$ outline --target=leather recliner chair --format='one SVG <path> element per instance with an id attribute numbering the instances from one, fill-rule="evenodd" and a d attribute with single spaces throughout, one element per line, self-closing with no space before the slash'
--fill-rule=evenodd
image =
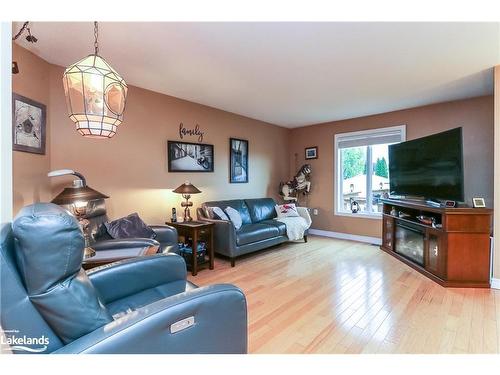
<path id="1" fill-rule="evenodd" d="M 22 208 L 12 225 L 8 224 L 1 229 L 0 258 L 1 272 L 1 324 L 11 351 L 18 353 L 247 353 L 247 312 L 245 295 L 235 286 L 222 284 L 199 288 L 186 280 L 186 266 L 184 260 L 177 254 L 158 254 L 110 264 L 86 273 L 81 267 L 84 245 L 83 235 L 76 219 L 61 207 L 48 203 L 39 203 Z"/>
<path id="2" fill-rule="evenodd" d="M 150 248 L 155 247 L 158 253 L 178 253 L 177 230 L 173 227 L 166 225 L 148 225 L 156 234 L 155 239 L 147 238 L 134 238 L 114 239 L 103 229 L 102 224 L 109 220 L 107 215 L 105 203 L 103 199 L 88 202 L 85 218 L 89 221 L 88 232 L 90 241 L 89 245 L 96 251 L 96 255 L 92 258 L 92 262 L 96 264 L 102 264 L 125 258 L 129 258 L 133 255 L 140 256 L 150 252 Z"/>

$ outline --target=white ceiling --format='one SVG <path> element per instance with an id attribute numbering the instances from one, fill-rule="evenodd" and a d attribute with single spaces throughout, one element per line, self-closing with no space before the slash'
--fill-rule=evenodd
<path id="1" fill-rule="evenodd" d="M 124 78 L 129 84 L 287 127 L 294 127 L 379 113 L 439 102 L 493 93 L 492 66 L 500 64 L 500 31 L 498 23 L 206 23 L 101 22 L 99 26 L 100 53 Z M 51 63 L 66 66 L 93 52 L 93 23 L 32 22 L 32 32 L 39 40 L 34 46 L 22 39 L 19 43 Z M 21 23 L 16 23 L 13 30 L 17 31 Z"/>

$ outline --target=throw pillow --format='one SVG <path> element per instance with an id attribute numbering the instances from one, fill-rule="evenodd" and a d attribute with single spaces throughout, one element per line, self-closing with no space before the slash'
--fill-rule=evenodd
<path id="1" fill-rule="evenodd" d="M 214 219 L 213 209 L 212 207 L 204 206 L 203 208 L 202 206 L 203 213 L 205 217 L 210 219 Z"/>
<path id="2" fill-rule="evenodd" d="M 106 228 L 109 235 L 115 239 L 126 238 L 156 238 L 156 233 L 142 221 L 137 213 L 133 213 L 125 217 L 109 222 L 105 223 Z"/>
<path id="3" fill-rule="evenodd" d="M 229 220 L 231 220 L 236 229 L 237 230 L 241 228 L 242 224 L 242 219 L 240 214 L 237 210 L 233 208 L 228 206 L 227 208 L 226 206 L 225 213 L 229 216 Z"/>
<path id="4" fill-rule="evenodd" d="M 220 207 L 207 207 L 207 210 L 209 214 L 209 217 L 214 219 L 221 220 L 230 220 L 229 218 Z"/>
<path id="5" fill-rule="evenodd" d="M 280 205 L 276 205 L 275 208 L 278 218 L 287 217 L 298 217 L 300 216 L 294 203 L 288 203 L 286 204 Z"/>
<path id="6" fill-rule="evenodd" d="M 93 239 L 96 241 L 108 240 L 113 239 L 109 234 L 107 231 L 106 225 L 105 224 L 107 223 L 101 223 L 98 227 L 93 235 Z"/>

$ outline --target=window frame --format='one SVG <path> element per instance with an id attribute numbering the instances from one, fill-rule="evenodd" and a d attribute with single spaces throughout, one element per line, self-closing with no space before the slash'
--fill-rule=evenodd
<path id="1" fill-rule="evenodd" d="M 354 132 L 340 133 L 334 135 L 334 165 L 335 169 L 334 178 L 334 216 L 341 216 L 374 219 L 382 219 L 382 213 L 364 212 L 353 213 L 340 210 L 343 206 L 342 201 L 343 198 L 341 193 L 343 184 L 342 175 L 342 158 L 339 146 L 339 142 L 350 138 L 355 139 L 363 138 L 394 131 L 399 131 L 400 133 L 401 142 L 406 141 L 406 124 L 401 125 L 357 131 Z M 371 176 L 373 170 L 373 166 L 371 158 L 371 148 L 367 147 L 367 156 L 368 172 L 367 176 Z M 372 184 L 372 179 L 367 177 L 367 205 L 369 200 L 371 200 Z"/>

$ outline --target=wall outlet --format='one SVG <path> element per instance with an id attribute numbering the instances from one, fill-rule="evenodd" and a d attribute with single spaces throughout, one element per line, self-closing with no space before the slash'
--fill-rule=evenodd
<path id="1" fill-rule="evenodd" d="M 313 215 L 316 216 L 320 213 L 319 212 L 318 208 L 314 208 L 313 211 Z"/>

